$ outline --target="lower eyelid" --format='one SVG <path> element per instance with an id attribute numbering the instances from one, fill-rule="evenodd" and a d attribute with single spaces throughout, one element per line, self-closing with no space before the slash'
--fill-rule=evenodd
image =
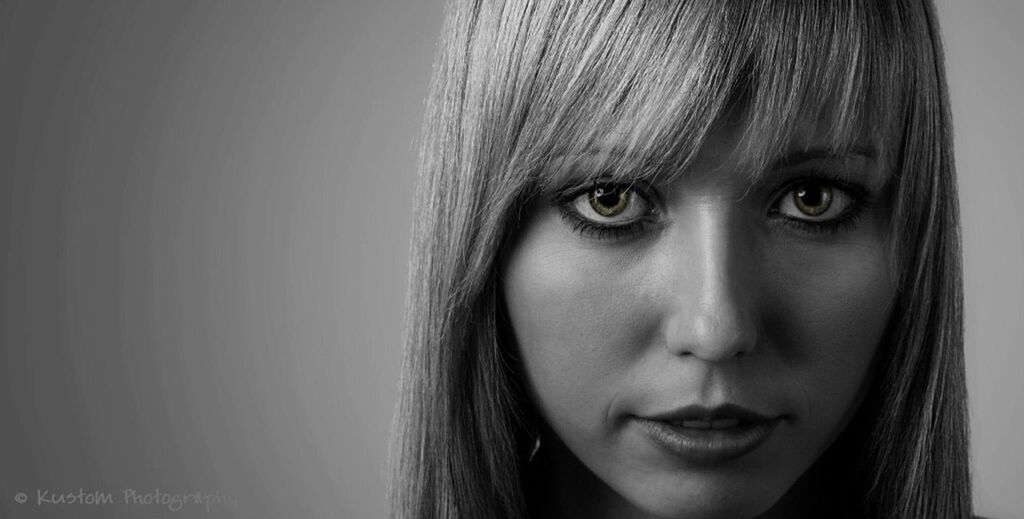
<path id="1" fill-rule="evenodd" d="M 636 236 L 646 231 L 648 227 L 654 223 L 647 218 L 639 218 L 622 223 L 610 224 L 604 224 L 587 219 L 565 204 L 560 204 L 559 211 L 562 219 L 571 226 L 572 230 L 588 238 L 597 239 L 617 239 Z"/>
<path id="2" fill-rule="evenodd" d="M 867 202 L 857 203 L 856 202 L 840 215 L 829 219 L 816 221 L 789 217 L 778 213 L 775 217 L 781 224 L 807 234 L 814 234 L 837 233 L 846 230 L 851 230 L 857 227 L 867 207 Z"/>

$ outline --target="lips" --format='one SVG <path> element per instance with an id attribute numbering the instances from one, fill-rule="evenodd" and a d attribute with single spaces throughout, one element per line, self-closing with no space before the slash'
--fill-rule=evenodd
<path id="1" fill-rule="evenodd" d="M 696 466 L 714 466 L 738 459 L 756 450 L 769 438 L 783 418 L 763 414 L 732 404 L 710 408 L 699 406 L 690 406 L 664 413 L 636 419 L 643 431 L 657 444 L 678 456 L 688 464 Z"/>
<path id="2" fill-rule="evenodd" d="M 753 423 L 769 421 L 772 417 L 734 404 L 727 404 L 710 408 L 697 405 L 692 405 L 668 412 L 649 416 L 648 419 L 669 422 L 680 422 L 688 421 L 693 422 L 710 423 L 727 421 L 733 421 L 743 423 Z"/>
<path id="3" fill-rule="evenodd" d="M 740 420 L 736 419 L 721 419 L 717 420 L 685 420 L 670 422 L 673 425 L 682 427 L 707 430 L 712 429 L 718 430 L 734 428 L 741 424 Z"/>

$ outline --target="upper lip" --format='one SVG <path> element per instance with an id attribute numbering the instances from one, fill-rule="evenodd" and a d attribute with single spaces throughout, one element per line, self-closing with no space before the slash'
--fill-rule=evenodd
<path id="1" fill-rule="evenodd" d="M 767 415 L 733 404 L 725 404 L 712 407 L 708 407 L 700 405 L 691 405 L 648 417 L 651 420 L 670 422 L 697 420 L 710 422 L 716 420 L 733 419 L 747 423 L 757 423 L 772 420 L 777 417 Z"/>

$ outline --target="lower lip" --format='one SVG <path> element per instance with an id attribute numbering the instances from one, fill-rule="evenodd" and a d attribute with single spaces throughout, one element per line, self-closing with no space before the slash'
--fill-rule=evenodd
<path id="1" fill-rule="evenodd" d="M 660 421 L 645 419 L 638 419 L 638 423 L 652 439 L 690 464 L 696 466 L 713 466 L 740 458 L 754 451 L 768 439 L 781 420 L 777 418 L 768 421 L 723 429 L 698 429 L 679 426 Z"/>

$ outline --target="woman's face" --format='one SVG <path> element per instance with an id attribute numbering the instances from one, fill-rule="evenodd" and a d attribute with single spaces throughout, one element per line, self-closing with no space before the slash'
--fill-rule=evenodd
<path id="1" fill-rule="evenodd" d="M 581 464 L 604 483 L 605 501 L 618 499 L 636 512 L 662 517 L 755 517 L 776 503 L 844 428 L 860 400 L 873 355 L 885 330 L 894 294 L 886 236 L 889 212 L 887 171 L 870 147 L 835 156 L 811 136 L 779 152 L 779 160 L 754 183 L 747 171 L 728 161 L 735 141 L 723 132 L 709 140 L 692 166 L 669 183 L 629 185 L 587 180 L 587 160 L 582 160 L 555 193 L 546 194 L 531 210 L 502 264 L 505 301 L 531 394 L 548 426 Z"/>

